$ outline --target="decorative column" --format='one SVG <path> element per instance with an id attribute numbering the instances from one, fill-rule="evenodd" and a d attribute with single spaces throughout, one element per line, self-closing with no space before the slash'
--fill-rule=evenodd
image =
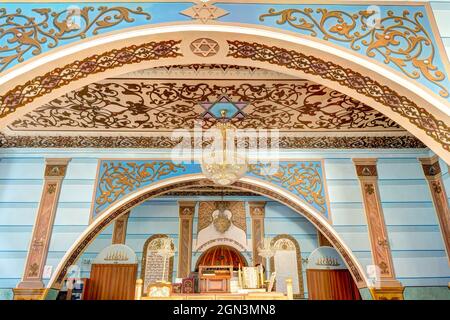
<path id="1" fill-rule="evenodd" d="M 179 201 L 179 228 L 178 251 L 178 269 L 177 274 L 178 278 L 183 278 L 188 277 L 191 271 L 192 249 L 192 239 L 193 219 L 195 211 L 196 202 L 188 201 Z"/>
<path id="2" fill-rule="evenodd" d="M 353 159 L 360 183 L 365 212 L 367 221 L 372 254 L 373 263 L 378 268 L 378 272 L 374 286 L 371 290 L 375 299 L 403 299 L 403 288 L 400 282 L 396 280 L 387 232 L 379 194 L 377 168 L 376 164 L 377 160 L 372 157 L 367 159 Z"/>
<path id="3" fill-rule="evenodd" d="M 264 240 L 264 228 L 265 208 L 266 202 L 262 201 L 256 202 L 249 202 L 249 208 L 251 220 L 252 249 L 253 261 L 254 265 L 259 264 L 265 265 L 266 264 L 264 260 L 258 253 L 258 249 L 262 244 Z"/>
<path id="4" fill-rule="evenodd" d="M 421 161 L 423 170 L 428 183 L 433 202 L 438 219 L 444 244 L 450 264 L 450 216 L 448 199 L 442 178 L 440 165 L 439 164 L 439 158 L 437 156 L 430 158 L 424 158 L 418 159 Z"/>
<path id="5" fill-rule="evenodd" d="M 56 211 L 63 179 L 66 173 L 67 166 L 70 159 L 65 158 L 63 159 L 46 159 L 46 163 L 44 175 L 44 182 L 39 206 L 30 243 L 23 276 L 21 281 L 14 291 L 14 299 L 40 299 L 44 291 L 44 285 L 42 281 L 43 272 L 47 257 L 53 226 Z"/>
<path id="6" fill-rule="evenodd" d="M 117 218 L 117 219 L 114 224 L 114 228 L 112 238 L 112 244 L 125 244 L 127 227 L 128 222 L 129 212 L 128 212 Z"/>

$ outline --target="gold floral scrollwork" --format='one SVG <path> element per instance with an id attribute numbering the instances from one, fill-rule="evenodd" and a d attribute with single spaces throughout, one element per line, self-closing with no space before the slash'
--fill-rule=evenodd
<path id="1" fill-rule="evenodd" d="M 446 151 L 450 150 L 450 127 L 443 121 L 438 119 L 424 108 L 420 107 L 414 102 L 387 87 L 361 74 L 328 61 L 324 60 L 298 52 L 277 47 L 237 40 L 232 41 L 228 40 L 229 48 L 228 56 L 243 59 L 250 59 L 256 61 L 267 62 L 274 65 L 278 65 L 290 69 L 299 70 L 307 74 L 313 74 L 342 85 L 368 97 L 379 103 L 383 104 L 399 115 L 407 119 L 414 125 L 422 130 L 440 144 Z"/>
<path id="2" fill-rule="evenodd" d="M 276 23 L 281 25 L 286 23 L 295 28 L 307 31 L 311 37 L 321 37 L 325 40 L 347 43 L 352 50 L 359 51 L 364 50 L 367 56 L 373 58 L 377 56 L 382 57 L 386 65 L 393 64 L 407 76 L 413 79 L 418 79 L 422 76 L 435 85 L 439 87 L 439 94 L 444 97 L 449 97 L 449 89 L 440 82 L 446 78 L 445 73 L 439 69 L 435 63 L 436 49 L 434 44 L 433 37 L 420 20 L 425 15 L 420 11 L 411 14 L 408 10 L 404 10 L 401 15 L 396 14 L 391 10 L 387 11 L 387 15 L 381 18 L 376 23 L 372 22 L 376 11 L 365 10 L 354 13 L 350 13 L 343 11 L 320 8 L 315 10 L 311 8 L 297 9 L 288 9 L 277 11 L 271 7 L 268 12 L 259 17 L 260 21 L 264 21 L 267 17 L 279 17 Z"/>
<path id="3" fill-rule="evenodd" d="M 115 49 L 98 54 L 93 55 L 82 60 L 77 60 L 68 64 L 61 68 L 56 68 L 46 73 L 13 88 L 0 97 L 0 118 L 4 117 L 36 99 L 73 82 L 94 74 L 126 65 L 166 58 L 174 58 L 180 56 L 179 48 L 180 40 L 167 40 L 169 41 L 151 42 L 146 42 L 140 45 L 133 45 L 122 48 L 118 50 Z"/>
<path id="4" fill-rule="evenodd" d="M 88 6 L 80 8 L 74 6 L 62 11 L 56 12 L 49 8 L 32 9 L 36 16 L 28 16 L 24 14 L 20 8 L 13 12 L 9 12 L 4 8 L 0 8 L 0 21 L 1 25 L 0 34 L 0 41 L 9 44 L 0 48 L 0 72 L 4 71 L 9 65 L 15 61 L 20 62 L 24 61 L 25 57 L 30 54 L 35 56 L 43 52 L 46 48 L 54 48 L 64 41 L 74 39 L 83 39 L 89 34 L 96 35 L 100 30 L 112 28 L 124 22 L 127 23 L 135 22 L 133 15 L 139 15 L 149 19 L 151 18 L 150 14 L 143 12 L 142 8 L 138 7 L 134 10 L 127 7 L 112 7 L 100 6 L 96 10 L 92 7 Z"/>
<path id="5" fill-rule="evenodd" d="M 171 161 L 155 161 L 142 163 L 130 162 L 117 162 L 112 161 L 103 163 L 103 169 L 98 181 L 98 195 L 95 200 L 97 206 L 95 210 L 96 213 L 100 212 L 106 204 L 110 204 L 117 200 L 119 197 L 135 190 L 145 183 L 151 183 L 179 170 L 185 171 L 185 166 L 181 164 L 176 164 Z"/>
<path id="6" fill-rule="evenodd" d="M 321 176 L 319 170 L 320 165 L 312 163 L 305 164 L 291 163 L 278 165 L 277 172 L 268 172 L 269 168 L 266 164 L 260 162 L 256 164 L 250 165 L 248 172 L 271 182 L 278 184 L 290 191 L 304 198 L 308 203 L 313 205 L 319 209 L 323 213 L 327 212 L 326 201 L 324 194 L 324 188 Z"/>

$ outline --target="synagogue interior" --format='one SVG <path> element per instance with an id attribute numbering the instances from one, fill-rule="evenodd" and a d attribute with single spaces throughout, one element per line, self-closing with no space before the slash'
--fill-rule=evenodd
<path id="1" fill-rule="evenodd" d="M 450 2 L 429 1 L 411 4 L 396 0 L 369 7 L 365 1 L 299 1 L 293 0 L 147 1 L 133 2 L 4 2 L 0 3 L 0 265 L 0 300 L 293 300 L 450 300 L 450 128 L 449 67 L 450 40 Z"/>

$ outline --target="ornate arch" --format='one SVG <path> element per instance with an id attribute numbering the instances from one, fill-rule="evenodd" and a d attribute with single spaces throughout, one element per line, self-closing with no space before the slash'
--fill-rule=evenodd
<path id="1" fill-rule="evenodd" d="M 98 234 L 114 220 L 141 203 L 151 198 L 162 195 L 168 192 L 182 188 L 207 185 L 211 183 L 201 174 L 188 174 L 183 176 L 169 179 L 155 183 L 138 191 L 128 195 L 109 208 L 86 229 L 79 237 L 68 251 L 60 262 L 48 284 L 48 288 L 59 290 L 66 275 L 68 268 L 75 263 L 82 253 Z M 332 227 L 319 212 L 309 207 L 299 199 L 291 195 L 286 191 L 270 183 L 254 178 L 248 177 L 244 177 L 231 186 L 235 188 L 260 194 L 278 201 L 290 207 L 297 212 L 305 217 L 323 233 L 341 255 L 353 277 L 355 282 L 359 288 L 363 288 L 368 287 L 368 281 L 361 266 L 350 250 Z"/>
<path id="2" fill-rule="evenodd" d="M 33 69 L 26 62 L 19 68 L 14 70 L 18 75 L 20 70 L 29 69 L 27 75 L 21 74 L 23 79 L 29 79 L 23 84 L 17 85 L 17 80 L 8 73 L 4 76 L 11 79 L 0 86 L 0 128 L 30 110 L 79 87 L 105 78 L 140 69 L 166 65 L 198 63 L 215 63 L 254 66 L 305 78 L 338 90 L 361 101 L 388 116 L 422 141 L 448 163 L 450 163 L 450 129 L 448 125 L 450 121 L 448 102 L 423 88 L 419 85 L 376 63 L 328 43 L 288 32 L 276 32 L 269 28 L 226 25 L 188 25 L 142 27 L 108 36 L 108 42 L 98 41 L 104 36 L 79 42 L 69 55 L 57 58 L 54 53 L 44 54 L 33 62 Z M 209 44 L 207 52 L 198 52 L 199 48 L 193 46 L 199 39 Z M 48 60 L 55 68 L 48 71 Z M 92 51 L 98 49 L 99 54 L 91 55 Z M 73 49 L 69 45 L 65 50 Z M 67 64 L 68 58 L 73 61 Z"/>
<path id="3" fill-rule="evenodd" d="M 147 253 L 149 245 L 155 240 L 163 238 L 167 238 L 169 237 L 165 234 L 154 234 L 147 239 L 144 244 L 143 249 L 141 263 L 141 276 L 140 274 L 141 279 L 145 282 L 146 265 L 147 259 Z M 170 257 L 168 262 L 169 266 L 168 273 L 168 281 L 172 282 L 174 264 L 174 260 L 173 256 L 171 257 Z M 172 248 L 175 249 L 173 243 L 172 244 Z M 144 284 L 144 291 L 146 289 Z"/>
<path id="4" fill-rule="evenodd" d="M 271 239 L 271 245 L 275 247 L 276 249 L 277 243 L 281 240 L 287 240 L 292 243 L 293 246 L 295 247 L 297 264 L 297 271 L 298 275 L 299 289 L 300 293 L 296 295 L 294 294 L 298 298 L 304 298 L 304 286 L 302 266 L 302 259 L 300 246 L 298 242 L 295 238 L 288 234 L 280 234 Z M 270 264 L 271 270 L 275 270 L 275 259 L 273 255 L 270 260 Z"/>

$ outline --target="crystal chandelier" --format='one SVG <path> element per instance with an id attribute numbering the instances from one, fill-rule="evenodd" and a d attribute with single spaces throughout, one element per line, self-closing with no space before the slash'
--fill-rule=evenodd
<path id="1" fill-rule="evenodd" d="M 247 172 L 247 162 L 245 157 L 239 156 L 235 150 L 234 145 L 234 141 L 232 141 L 232 150 L 227 150 L 227 131 L 235 130 L 235 127 L 229 122 L 224 120 L 226 115 L 226 110 L 221 111 L 223 121 L 218 122 L 214 127 L 219 131 L 222 144 L 220 150 L 214 150 L 214 148 L 208 152 L 203 152 L 201 164 L 201 168 L 204 175 L 210 180 L 217 184 L 222 186 L 229 185 L 241 178 Z"/>

